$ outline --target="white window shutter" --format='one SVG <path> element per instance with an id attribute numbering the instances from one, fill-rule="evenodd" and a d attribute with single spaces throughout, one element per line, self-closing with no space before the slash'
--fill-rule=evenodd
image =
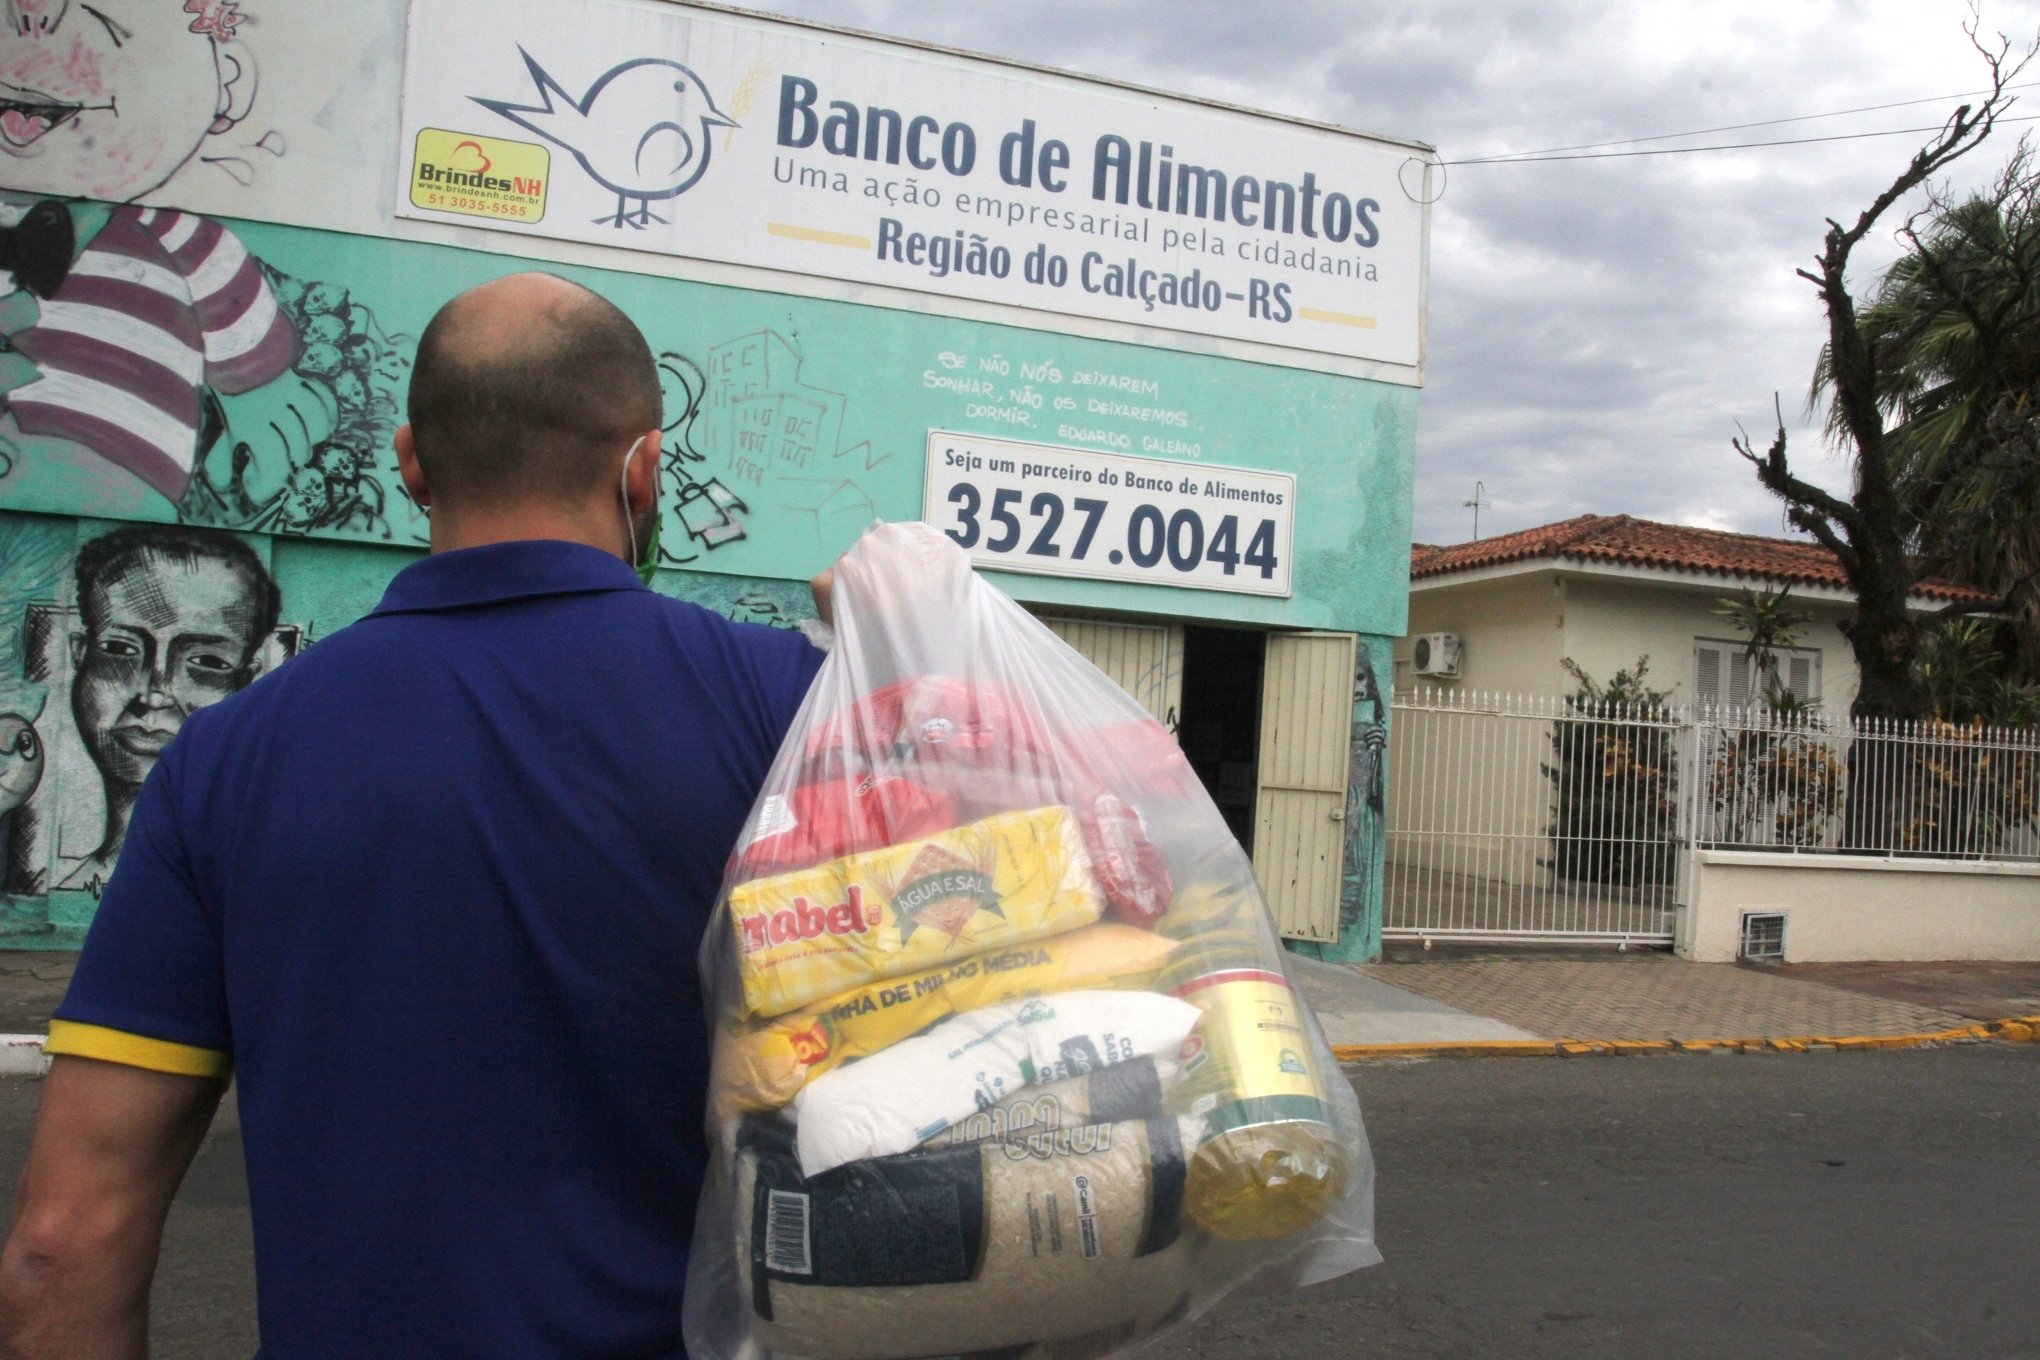
<path id="1" fill-rule="evenodd" d="M 1701 643 L 1696 645 L 1695 699 L 1698 704 L 1706 706 L 1719 706 L 1722 701 L 1721 692 L 1721 677 L 1722 653 L 1720 648 Z"/>
<path id="2" fill-rule="evenodd" d="M 1820 697 L 1818 656 L 1810 655 L 1794 655 L 1789 658 L 1788 685 L 1793 695 L 1803 702 L 1812 702 Z"/>
<path id="3" fill-rule="evenodd" d="M 1740 708 L 1748 706 L 1751 701 L 1752 679 L 1749 658 L 1739 651 L 1727 656 L 1728 682 L 1727 702 L 1732 707 Z"/>

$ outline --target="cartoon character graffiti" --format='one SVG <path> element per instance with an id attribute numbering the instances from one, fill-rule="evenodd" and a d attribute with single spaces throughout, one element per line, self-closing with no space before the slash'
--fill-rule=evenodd
<path id="1" fill-rule="evenodd" d="M 43 294 L 20 289 L 0 301 L 0 326 L 14 361 L 0 373 L 0 397 L 20 434 L 67 440 L 132 473 L 174 502 L 189 488 L 198 451 L 207 389 L 231 394 L 250 390 L 284 375 L 298 355 L 298 338 L 258 264 L 234 236 L 212 220 L 172 210 L 78 203 L 64 208 L 81 243 L 64 268 L 45 267 Z M 28 210 L 49 220 L 47 200 Z"/>
<path id="2" fill-rule="evenodd" d="M 706 455 L 695 446 L 694 437 L 707 385 L 700 368 L 682 354 L 668 351 L 657 356 L 667 420 L 661 469 L 663 502 L 668 512 L 678 515 L 686 537 L 661 535 L 661 565 L 680 566 L 698 559 L 692 544 L 709 551 L 747 536 L 741 515 L 749 511 L 748 505 L 713 476 L 702 476 Z"/>
<path id="3" fill-rule="evenodd" d="M 5 41 L 0 43 L 0 159 L 9 188 L 124 203 L 159 188 L 198 153 L 208 139 L 227 132 L 244 118 L 254 102 L 254 69 L 234 38 L 241 16 L 233 0 L 97 0 L 6 0 L 0 11 Z"/>
<path id="4" fill-rule="evenodd" d="M 403 497 L 393 505 L 387 484 L 395 481 L 391 439 L 399 420 L 397 395 L 410 366 L 411 336 L 385 332 L 370 309 L 341 285 L 272 275 L 273 289 L 302 346 L 286 379 L 238 400 L 210 402 L 192 483 L 179 508 L 183 521 L 220 527 L 291 534 L 334 532 L 391 540 L 425 541 L 423 515 Z"/>
<path id="5" fill-rule="evenodd" d="M 1359 648 L 1354 691 L 1355 712 L 1350 752 L 1346 825 L 1349 836 L 1341 896 L 1341 933 L 1360 930 L 1374 886 L 1385 831 L 1384 760 L 1387 742 L 1387 705 L 1380 690 L 1369 647 L 1363 639 Z"/>
<path id="6" fill-rule="evenodd" d="M 264 667 L 263 647 L 276 630 L 280 609 L 279 589 L 254 553 L 232 536 L 177 526 L 133 525 L 114 530 L 83 545 L 75 561 L 77 625 L 68 638 L 72 670 L 70 710 L 75 730 L 99 776 L 104 811 L 95 841 L 84 854 L 60 857 L 56 887 L 97 889 L 112 870 L 143 782 L 190 714 L 246 686 Z"/>
<path id="7" fill-rule="evenodd" d="M 0 850 L 11 860 L 15 814 L 34 795 L 42 780 L 46 759 L 44 745 L 31 717 L 11 712 L 0 715 Z M 0 864 L 0 882 L 4 880 L 12 864 Z"/>
<path id="8" fill-rule="evenodd" d="M 179 211 L 132 206 L 199 154 L 206 140 L 234 127 L 253 101 L 253 70 L 234 40 L 240 10 L 227 0 L 104 0 L 92 6 L 65 0 L 5 0 L 6 42 L 0 45 L 0 143 L 10 191 L 0 200 L 0 438 L 0 456 L 22 436 L 64 440 L 126 470 L 174 502 L 184 496 L 200 453 L 207 392 L 243 393 L 280 377 L 298 355 L 298 340 L 259 264 L 238 239 L 216 221 Z"/>
<path id="9" fill-rule="evenodd" d="M 651 221 L 668 222 L 650 210 L 653 202 L 678 198 L 701 180 L 710 164 L 713 129 L 737 125 L 719 109 L 700 77 L 688 67 L 664 58 L 639 58 L 616 65 L 596 79 L 579 99 L 573 97 L 535 58 L 519 49 L 541 103 L 529 104 L 471 96 L 476 103 L 569 152 L 592 179 L 617 196 L 616 214 L 595 219 L 597 223 L 643 230 Z"/>
<path id="10" fill-rule="evenodd" d="M 233 232 L 208 217 L 132 204 L 195 158 L 246 168 L 229 157 L 203 157 L 203 144 L 235 125 L 252 101 L 253 69 L 235 34 L 242 15 L 232 0 L 108 0 L 89 6 L 61 0 L 0 0 L 8 26 L 0 50 L 0 142 L 11 190 L 0 195 L 0 477 L 6 477 L 29 451 L 86 473 L 118 466 L 176 506 L 177 517 L 193 524 L 292 533 L 325 531 L 423 541 L 415 513 L 392 525 L 386 488 L 394 468 L 377 466 L 396 423 L 395 396 L 408 363 L 402 337 L 383 334 L 368 310 L 337 285 L 288 278 L 256 258 Z"/>

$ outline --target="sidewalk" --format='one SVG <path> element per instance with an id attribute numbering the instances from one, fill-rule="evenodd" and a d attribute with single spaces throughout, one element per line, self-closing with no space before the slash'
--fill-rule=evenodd
<path id="1" fill-rule="evenodd" d="M 1385 1057 L 1819 1047 L 1890 1047 L 1994 1037 L 2040 1039 L 2040 963 L 1991 962 L 1765 965 L 1692 963 L 1652 951 L 1399 949 L 1384 963 L 1341 967 L 1292 957 L 1292 969 L 1342 1059 Z M 0 950 L 0 1035 L 42 1035 L 72 973 L 74 954 Z M 1984 1032 L 1985 1027 L 2023 1018 L 2024 1022 Z"/>
<path id="2" fill-rule="evenodd" d="M 2040 963 L 1970 963 L 1797 965 L 1701 964 L 1650 951 L 1441 950 L 1400 952 L 1382 963 L 1345 968 L 1304 962 L 1297 971 L 1332 1044 L 1347 1058 L 1457 1054 L 1823 1047 L 1889 1047 L 1990 1037 L 2040 1038 Z M 1980 1028 L 2023 1016 L 2029 1022 L 1980 1033 Z"/>
<path id="3" fill-rule="evenodd" d="M 51 1011 L 61 999 L 74 967 L 76 955 L 71 952 L 0 950 L 0 1035 L 13 1034 L 46 1033 Z"/>

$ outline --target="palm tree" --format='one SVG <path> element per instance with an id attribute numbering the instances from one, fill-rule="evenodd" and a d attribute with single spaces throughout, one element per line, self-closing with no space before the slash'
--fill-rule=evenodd
<path id="1" fill-rule="evenodd" d="M 2013 680 L 2040 682 L 2040 175 L 2023 143 L 1990 189 L 1953 204 L 1937 198 L 1899 233 L 1906 248 L 1856 313 L 1861 334 L 1876 354 L 1877 401 L 1889 423 L 1886 445 L 1903 511 L 1918 527 L 1911 546 L 1939 572 L 1988 591 L 2005 604 L 2014 640 Z M 1810 400 L 1832 397 L 1835 378 L 1829 350 L 1822 351 Z M 1840 404 L 1829 402 L 1829 436 L 1847 437 Z"/>

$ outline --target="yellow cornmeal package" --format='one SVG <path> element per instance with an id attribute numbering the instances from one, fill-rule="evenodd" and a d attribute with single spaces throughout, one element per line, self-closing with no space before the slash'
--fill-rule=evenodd
<path id="1" fill-rule="evenodd" d="M 1072 813 L 1060 806 L 996 815 L 926 838 L 836 859 L 820 866 L 739 884 L 729 891 L 728 904 L 736 942 L 743 1017 L 780 1015 L 869 982 L 929 968 L 990 949 L 1067 931 L 1099 920 L 1105 904 Z"/>
<path id="2" fill-rule="evenodd" d="M 865 984 L 793 1013 L 723 1031 L 718 1037 L 717 1106 L 741 1112 L 785 1106 L 808 1082 L 847 1061 L 872 1055 L 952 1014 L 1063 991 L 1144 986 L 1179 946 L 1145 929 L 1102 922 L 1061 935 L 995 949 L 925 971 Z"/>

